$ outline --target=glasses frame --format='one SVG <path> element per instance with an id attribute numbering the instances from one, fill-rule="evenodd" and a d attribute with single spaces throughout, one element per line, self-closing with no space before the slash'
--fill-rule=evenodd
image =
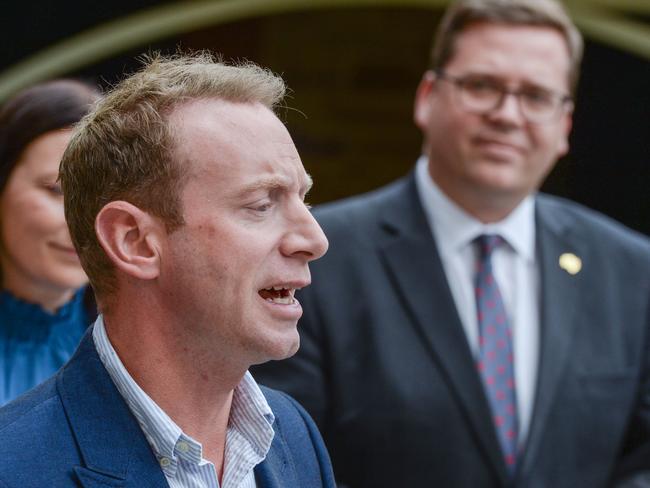
<path id="1" fill-rule="evenodd" d="M 450 83 L 454 88 L 460 104 L 467 112 L 479 114 L 488 114 L 498 109 L 502 106 L 505 100 L 506 96 L 511 95 L 515 97 L 521 114 L 528 122 L 535 124 L 543 124 L 552 122 L 558 120 L 562 113 L 570 110 L 573 106 L 573 99 L 571 95 L 545 88 L 538 88 L 548 94 L 554 102 L 554 110 L 546 116 L 539 117 L 531 114 L 522 101 L 522 96 L 526 95 L 527 91 L 521 88 L 515 89 L 510 89 L 502 83 L 495 82 L 494 87 L 500 94 L 495 100 L 494 104 L 487 108 L 483 109 L 468 106 L 466 99 L 467 94 L 466 85 L 469 80 L 476 77 L 475 75 L 465 76 L 457 76 L 451 75 L 442 70 L 438 70 L 433 72 L 437 79 Z"/>

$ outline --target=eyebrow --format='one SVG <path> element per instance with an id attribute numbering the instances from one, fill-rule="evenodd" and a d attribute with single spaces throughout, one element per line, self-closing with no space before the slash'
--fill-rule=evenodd
<path id="1" fill-rule="evenodd" d="M 309 173 L 305 173 L 306 177 L 306 181 L 305 185 L 301 188 L 303 189 L 305 194 L 306 194 L 310 191 L 313 186 L 313 180 L 310 174 Z"/>
<path id="2" fill-rule="evenodd" d="M 561 89 L 557 88 L 550 87 L 546 84 L 535 81 L 524 80 L 520 88 L 530 88 L 539 89 L 554 93 L 558 93 L 560 94 L 564 93 Z M 469 71 L 465 76 L 485 78 L 498 82 L 498 83 L 507 84 L 505 79 L 497 74 L 481 71 Z"/>
<path id="3" fill-rule="evenodd" d="M 275 176 L 262 178 L 246 186 L 239 191 L 238 190 L 238 195 L 242 197 L 260 190 L 275 190 L 287 189 L 291 187 L 291 179 Z M 301 185 L 301 191 L 307 194 L 313 185 L 313 180 L 309 174 L 306 173 L 305 183 Z"/>

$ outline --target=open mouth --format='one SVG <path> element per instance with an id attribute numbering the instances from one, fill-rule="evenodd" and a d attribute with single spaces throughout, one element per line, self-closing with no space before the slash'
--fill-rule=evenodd
<path id="1" fill-rule="evenodd" d="M 288 288 L 280 286 L 273 286 L 273 287 L 260 290 L 258 292 L 261 297 L 266 300 L 276 304 L 289 305 L 293 304 L 296 302 L 294 298 L 295 288 Z"/>

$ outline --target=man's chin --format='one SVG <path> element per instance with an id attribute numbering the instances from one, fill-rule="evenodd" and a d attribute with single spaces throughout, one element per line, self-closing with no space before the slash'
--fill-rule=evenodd
<path id="1" fill-rule="evenodd" d="M 481 188 L 485 194 L 493 194 L 499 196 L 518 194 L 527 191 L 527 186 L 521 175 L 513 165 L 484 163 L 479 169 L 477 166 L 476 170 L 471 177 L 475 188 Z"/>
<path id="2" fill-rule="evenodd" d="M 277 340 L 270 343 L 265 347 L 264 356 L 255 362 L 254 364 L 261 364 L 270 361 L 277 361 L 287 359 L 295 355 L 299 348 L 300 344 L 300 339 L 298 333 L 296 332 L 294 337 L 286 337 L 281 340 Z"/>
<path id="3" fill-rule="evenodd" d="M 296 336 L 292 341 L 288 341 L 284 344 L 279 347 L 276 352 L 271 359 L 274 360 L 281 360 L 289 358 L 296 354 L 299 348 L 300 344 L 300 339 L 297 333 Z"/>

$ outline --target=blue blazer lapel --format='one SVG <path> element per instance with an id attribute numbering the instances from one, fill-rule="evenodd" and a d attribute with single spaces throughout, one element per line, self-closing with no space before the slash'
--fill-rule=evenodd
<path id="1" fill-rule="evenodd" d="M 450 387 L 458 396 L 460 405 L 477 435 L 480 446 L 501 480 L 505 485 L 508 476 L 496 434 L 492 426 L 491 415 L 466 337 L 427 221 L 420 203 L 413 175 L 410 176 L 392 204 L 386 207 L 383 224 L 387 238 L 379 244 L 379 251 L 399 295 L 413 316 L 413 323 L 432 352 L 432 361 L 446 373 Z"/>
<path id="2" fill-rule="evenodd" d="M 73 434 L 78 445 L 83 465 L 75 468 L 80 484 L 86 488 L 103 487 L 168 487 L 167 482 L 137 422 L 111 380 L 96 352 L 92 338 L 92 327 L 90 327 L 74 356 L 57 377 L 57 388 Z"/>
<path id="3" fill-rule="evenodd" d="M 257 488 L 299 488 L 295 468 L 289 459 L 286 446 L 281 436 L 276 432 L 272 445 L 264 461 L 255 467 L 254 471 L 257 485 Z"/>
<path id="4" fill-rule="evenodd" d="M 98 472 L 88 468 L 77 466 L 74 471 L 80 484 L 83 488 L 96 488 L 117 487 L 121 488 L 126 486 L 124 478 L 115 478 L 110 475 Z"/>
<path id="5" fill-rule="evenodd" d="M 536 203 L 537 256 L 540 264 L 541 284 L 540 360 L 534 409 L 527 446 L 521 469 L 522 473 L 529 471 L 532 467 L 544 434 L 547 430 L 546 419 L 555 400 L 558 385 L 565 373 L 574 334 L 576 319 L 576 312 L 579 307 L 580 295 L 579 291 L 588 281 L 588 272 L 583 271 L 573 274 L 562 268 L 559 262 L 561 256 L 566 253 L 572 253 L 586 263 L 589 261 L 589 250 L 572 232 L 574 226 L 568 217 L 542 196 L 538 196 Z"/>

